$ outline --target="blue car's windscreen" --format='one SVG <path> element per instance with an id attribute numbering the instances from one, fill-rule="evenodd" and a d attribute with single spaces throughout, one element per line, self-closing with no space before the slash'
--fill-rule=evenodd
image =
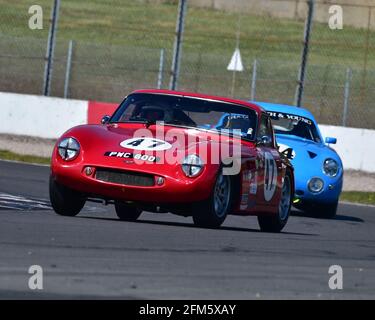
<path id="1" fill-rule="evenodd" d="M 238 135 L 245 139 L 254 140 L 257 123 L 257 115 L 255 111 L 249 108 L 233 104 L 196 98 L 159 94 L 136 93 L 127 97 L 111 118 L 110 122 L 142 122 L 151 123 L 162 122 L 166 124 L 177 126 L 192 127 L 205 130 L 218 131 L 222 133 Z"/>
<path id="2" fill-rule="evenodd" d="M 267 111 L 271 119 L 272 123 L 274 129 L 276 134 L 285 135 L 292 135 L 319 143 L 321 142 L 321 140 L 314 122 L 307 118 L 301 116 L 279 112 Z"/>

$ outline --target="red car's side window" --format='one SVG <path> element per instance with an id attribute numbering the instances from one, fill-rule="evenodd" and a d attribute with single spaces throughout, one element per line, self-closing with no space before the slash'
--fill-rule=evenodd
<path id="1" fill-rule="evenodd" d="M 269 117 L 263 114 L 260 121 L 258 133 L 257 137 L 260 139 L 266 136 L 267 137 L 269 137 L 271 141 L 267 146 L 268 147 L 274 147 L 274 134 L 271 123 Z"/>

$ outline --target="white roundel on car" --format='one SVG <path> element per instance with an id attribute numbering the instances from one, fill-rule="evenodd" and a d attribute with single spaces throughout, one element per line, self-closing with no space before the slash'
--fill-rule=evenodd
<path id="1" fill-rule="evenodd" d="M 277 170 L 276 163 L 274 158 L 270 152 L 265 152 L 264 176 L 264 197 L 266 201 L 270 201 L 274 195 L 275 193 L 277 181 Z"/>
<path id="2" fill-rule="evenodd" d="M 161 151 L 169 149 L 173 146 L 172 145 L 166 141 L 154 138 L 142 137 L 136 137 L 138 138 L 133 138 L 122 141 L 120 144 L 122 147 L 136 150 L 153 151 Z"/>
<path id="3" fill-rule="evenodd" d="M 294 159 L 296 155 L 296 153 L 293 148 L 290 147 L 284 144 L 278 143 L 277 142 L 279 152 L 284 154 L 290 159 Z"/>

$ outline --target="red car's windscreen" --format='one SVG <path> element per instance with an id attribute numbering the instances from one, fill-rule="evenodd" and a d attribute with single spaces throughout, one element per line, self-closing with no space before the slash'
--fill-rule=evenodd
<path id="1" fill-rule="evenodd" d="M 185 97 L 159 94 L 136 93 L 127 97 L 111 118 L 110 123 L 119 122 L 144 122 L 149 123 L 164 122 L 164 124 L 179 126 L 192 127 L 199 129 L 217 131 L 230 134 L 238 134 L 245 139 L 254 140 L 257 123 L 257 115 L 255 111 L 249 108 L 233 104 L 217 101 L 206 100 L 198 98 Z"/>

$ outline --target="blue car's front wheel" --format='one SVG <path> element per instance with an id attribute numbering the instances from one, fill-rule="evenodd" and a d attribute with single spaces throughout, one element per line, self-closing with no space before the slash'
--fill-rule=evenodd
<path id="1" fill-rule="evenodd" d="M 304 211 L 310 215 L 316 217 L 324 218 L 329 219 L 333 219 L 336 215 L 338 205 L 338 201 L 335 201 L 337 202 L 327 204 L 307 203 L 305 203 L 301 205 L 295 205 L 297 209 Z"/>
<path id="2" fill-rule="evenodd" d="M 317 208 L 318 215 L 323 218 L 331 219 L 335 217 L 336 215 L 338 204 L 338 202 L 331 204 L 319 205 Z"/>

